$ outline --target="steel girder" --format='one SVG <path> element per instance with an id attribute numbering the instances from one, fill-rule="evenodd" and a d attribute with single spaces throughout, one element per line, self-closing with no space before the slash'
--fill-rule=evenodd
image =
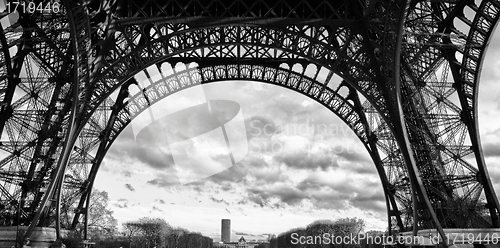
<path id="1" fill-rule="evenodd" d="M 69 42 L 65 38 L 64 29 L 56 30 L 64 27 L 65 19 L 62 14 L 31 16 L 25 13 L 13 13 L 3 17 L 10 19 L 10 23 L 3 22 L 3 31 L 7 36 L 10 52 L 16 52 L 10 59 L 13 69 L 9 76 L 15 80 L 15 86 L 8 89 L 4 99 L 2 111 L 0 129 L 3 129 L 1 149 L 7 151 L 7 155 L 2 157 L 0 164 L 5 179 L 10 178 L 15 180 L 4 180 L 1 185 L 2 191 L 1 203 L 3 211 L 7 209 L 16 209 L 17 214 L 7 213 L 10 217 L 3 220 L 15 225 L 24 224 L 29 224 L 34 210 L 38 205 L 37 200 L 45 183 L 49 180 L 50 171 L 59 147 L 60 136 L 58 134 L 60 127 L 66 124 L 67 109 L 70 105 L 62 103 L 67 98 L 66 93 L 70 87 L 69 81 L 64 81 L 70 63 L 63 63 L 69 59 L 70 54 L 66 53 Z M 21 95 L 16 101 L 12 103 L 14 92 Z"/>
<path id="2" fill-rule="evenodd" d="M 117 77 L 131 71 L 137 71 L 137 65 L 146 65 L 154 63 L 155 57 L 150 54 L 156 54 L 182 58 L 187 56 L 196 57 L 215 57 L 219 56 L 232 57 L 250 57 L 257 55 L 270 58 L 292 59 L 298 57 L 306 58 L 335 71 L 351 83 L 371 100 L 377 110 L 389 112 L 385 102 L 384 90 L 376 90 L 381 87 L 377 82 L 385 81 L 379 76 L 378 80 L 373 79 L 376 75 L 370 75 L 369 60 L 375 56 L 371 47 L 363 47 L 363 36 L 356 27 L 360 22 L 353 20 L 345 20 L 330 26 L 326 32 L 314 26 L 291 26 L 284 30 L 281 26 L 275 27 L 253 25 L 254 27 L 239 23 L 233 26 L 224 26 L 188 28 L 186 24 L 165 24 L 159 23 L 155 26 L 148 24 L 142 24 L 137 20 L 131 21 L 124 20 L 114 23 L 116 48 L 103 61 L 101 75 L 112 75 L 107 81 L 107 87 L 119 87 L 113 82 Z M 116 57 L 119 52 L 133 51 L 136 55 L 125 58 Z M 189 46 L 196 46 L 193 53 L 189 50 Z M 241 55 L 238 46 L 245 48 Z M 386 120 L 390 115 L 386 113 L 382 115 Z M 204 55 L 204 49 L 210 49 L 208 53 Z M 340 37 L 335 39 L 332 46 L 332 37 Z M 213 47 L 221 43 L 221 48 Z M 97 89 L 97 93 L 107 91 Z M 392 123 L 386 121 L 390 129 Z M 106 83 L 96 83 L 97 86 L 106 84 Z M 235 44 L 225 45 L 229 42 L 234 42 Z M 117 61 L 112 64 L 106 61 Z M 95 79 L 103 81 L 103 77 Z M 102 99 L 102 97 L 96 97 L 93 99 Z M 254 51 L 246 54 L 247 50 Z M 190 41 L 185 43 L 179 41 Z M 246 49 L 246 44 L 250 49 Z M 344 25 L 339 27 L 335 25 Z"/>
<path id="3" fill-rule="evenodd" d="M 122 102 L 124 97 L 128 96 L 128 88 L 137 87 L 138 83 L 132 78 L 121 88 L 115 105 L 106 111 L 110 112 L 107 128 L 101 131 L 99 135 L 92 138 L 99 141 L 90 143 L 100 142 L 89 178 L 85 193 L 81 198 L 76 210 L 72 226 L 86 222 L 80 218 L 80 214 L 86 216 L 86 207 L 94 179 L 104 156 L 122 130 L 139 114 L 162 99 L 185 89 L 202 84 L 227 80 L 244 80 L 259 81 L 284 87 L 296 91 L 312 98 L 329 109 L 343 120 L 355 133 L 376 162 L 376 167 L 379 172 L 390 212 L 394 216 L 400 229 L 407 229 L 400 217 L 396 197 L 411 201 L 408 196 L 410 190 L 409 185 L 398 185 L 398 179 L 407 177 L 405 169 L 400 160 L 397 167 L 389 165 L 386 158 L 385 163 L 381 160 L 374 134 L 369 133 L 370 127 L 356 92 L 346 83 L 340 84 L 338 88 L 334 90 L 326 86 L 330 79 L 320 82 L 316 79 L 320 71 L 318 67 L 312 78 L 305 74 L 305 68 L 298 72 L 291 70 L 292 66 L 285 65 L 279 66 L 275 63 L 261 62 L 252 59 L 253 64 L 241 64 L 240 60 L 232 64 L 226 59 L 213 61 L 207 65 L 198 67 L 192 64 L 183 67 L 168 75 L 160 70 L 161 64 L 156 65 L 162 77 L 156 80 L 149 78 L 152 82 L 148 87 L 139 89 L 137 94 L 131 96 L 127 102 Z M 349 87 L 349 93 L 343 97 L 338 91 L 344 87 Z M 412 222 L 406 211 L 403 215 L 406 225 Z M 142 72 L 149 76 L 147 69 Z"/>
<path id="4" fill-rule="evenodd" d="M 473 107 L 468 105 L 477 102 L 477 87 L 479 71 L 479 65 L 498 17 L 498 2 L 482 1 L 478 7 L 474 2 L 463 1 L 451 4 L 447 3 L 414 2 L 407 19 L 402 50 L 406 56 L 402 61 L 402 80 L 406 113 L 405 119 L 415 147 L 417 161 L 424 175 L 425 183 L 435 210 L 444 227 L 471 227 L 475 225 L 498 226 L 498 203 L 490 181 L 483 178 L 489 178 L 480 147 L 479 136 L 477 129 L 477 119 L 470 119 L 469 115 L 477 116 L 477 106 Z M 478 208 L 484 208 L 484 202 L 478 202 L 483 189 L 492 220 L 490 224 L 484 222 L 478 215 L 484 214 Z M 460 88 L 467 88 L 463 84 L 473 85 L 476 92 L 475 97 Z M 477 25 L 472 25 L 468 18 L 476 20 Z M 473 152 L 475 159 L 465 159 Z M 461 21 L 467 25 L 460 25 Z M 418 22 L 422 25 L 413 25 Z"/>
<path id="5" fill-rule="evenodd" d="M 155 1 L 129 2 L 67 2 L 64 14 L 26 16 L 25 25 L 16 32 L 4 28 L 4 34 L 26 34 L 2 39 L 3 54 L 12 61 L 16 59 L 4 48 L 13 44 L 29 44 L 32 49 L 19 49 L 18 54 L 24 51 L 29 59 L 23 59 L 26 68 L 26 77 L 31 83 L 25 84 L 10 80 L 0 90 L 13 92 L 12 85 L 27 92 L 19 101 L 3 100 L 14 109 L 12 116 L 2 114 L 3 137 L 1 149 L 7 152 L 0 165 L 5 170 L 0 200 L 7 205 L 26 194 L 22 208 L 25 217 L 38 213 L 42 221 L 30 224 L 50 225 L 51 214 L 44 215 L 39 210 L 50 198 L 62 200 L 60 194 L 45 194 L 41 189 L 52 183 L 53 193 L 62 180 L 73 186 L 73 194 L 66 194 L 66 206 L 85 196 L 89 166 L 94 165 L 92 151 L 101 141 L 91 138 L 107 128 L 109 112 L 100 109 L 114 105 L 107 97 L 145 67 L 168 59 L 186 62 L 224 57 L 233 58 L 238 61 L 251 61 L 262 57 L 269 61 L 283 61 L 306 60 L 342 77 L 351 89 L 368 100 L 364 105 L 370 130 L 371 149 L 388 156 L 374 162 L 384 164 L 386 172 L 406 167 L 409 178 L 392 183 L 391 188 L 409 179 L 412 186 L 413 198 L 404 193 L 399 196 L 399 203 L 406 212 L 414 212 L 409 222 L 415 229 L 433 227 L 476 227 L 488 225 L 479 215 L 481 204 L 478 200 L 483 187 L 493 226 L 497 225 L 498 203 L 486 170 L 477 129 L 477 94 L 478 76 L 485 49 L 499 15 L 497 1 L 483 1 L 478 5 L 468 1 L 433 2 L 429 1 L 394 2 L 390 1 L 344 2 L 334 5 L 326 1 L 298 1 L 291 4 L 286 1 L 215 1 L 211 3 L 170 1 L 160 4 Z M 70 177 L 63 177 L 66 164 L 63 154 L 68 154 L 75 144 L 73 155 L 68 156 Z M 47 87 L 35 91 L 36 82 L 44 82 Z M 476 163 L 464 158 L 473 152 Z M 468 28 L 457 27 L 456 20 L 461 20 Z M 68 131 L 72 123 L 77 123 L 74 134 Z M 458 95 L 459 105 L 449 99 Z M 452 71 L 452 77 L 438 71 Z M 76 89 L 69 87 L 68 81 L 73 81 Z M 77 121 L 70 121 L 71 112 Z M 463 222 L 468 216 L 473 221 Z"/>
<path id="6" fill-rule="evenodd" d="M 239 0 L 231 1 L 227 0 L 219 1 L 191 1 L 169 0 L 160 2 L 154 1 L 123 1 L 124 5 L 119 14 L 131 17 L 139 17 L 139 18 L 160 16 L 173 17 L 193 16 L 202 17 L 216 18 L 227 17 L 232 18 L 236 17 L 253 18 L 280 18 L 317 20 L 348 19 L 360 16 L 368 2 L 359 0 L 351 1 L 345 1 L 305 0 L 293 1 L 279 0 L 275 1 L 263 0 L 252 1 L 246 0 Z"/>

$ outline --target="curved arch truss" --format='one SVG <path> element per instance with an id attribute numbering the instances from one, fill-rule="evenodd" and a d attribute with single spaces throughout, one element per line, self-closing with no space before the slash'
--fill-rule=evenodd
<path id="1" fill-rule="evenodd" d="M 66 225 L 73 228 L 82 221 L 95 175 L 109 146 L 134 116 L 164 97 L 197 84 L 225 80 L 253 80 L 279 85 L 301 93 L 315 100 L 340 117 L 354 132 L 369 152 L 380 175 L 387 201 L 389 221 L 401 230 L 435 228 L 443 234 L 443 228 L 499 227 L 499 204 L 487 171 L 478 131 L 477 106 L 479 75 L 486 48 L 500 16 L 500 2 L 492 0 L 472 1 L 393 1 L 389 0 L 347 1 L 308 0 L 294 1 L 188 1 L 172 0 L 162 3 L 153 0 L 137 1 L 114 0 L 72 1 L 67 0 L 58 12 L 32 14 L 0 12 L 0 168 L 0 225 L 30 225 L 27 237 L 34 226 Z M 137 87 L 133 77 L 138 74 L 144 74 L 152 83 L 127 100 L 129 88 Z M 185 66 L 171 74 L 161 70 L 164 64 L 174 66 L 179 62 Z M 161 75 L 161 80 L 153 80 L 149 73 L 152 67 Z M 117 98 L 110 98 L 117 91 Z"/>
<path id="2" fill-rule="evenodd" d="M 377 161 L 376 165 L 381 177 L 388 204 L 391 210 L 398 211 L 398 205 L 406 205 L 411 204 L 411 197 L 409 184 L 397 182 L 402 178 L 408 177 L 400 156 L 388 156 L 398 148 L 396 144 L 390 144 L 394 139 L 387 129 L 387 125 L 378 119 L 378 130 L 367 133 L 374 128 L 370 128 L 367 117 L 357 94 L 347 83 L 341 82 L 335 90 L 325 86 L 325 84 L 305 75 L 305 70 L 295 71 L 289 65 L 274 66 L 258 64 L 216 64 L 199 66 L 193 63 L 186 66 L 175 66 L 175 71 L 168 75 L 161 70 L 162 66 L 156 67 L 162 77 L 156 80 L 152 80 L 150 85 L 144 88 L 136 89 L 137 93 L 123 102 L 125 94 L 118 95 L 115 103 L 112 108 L 100 110 L 107 112 L 109 117 L 105 125 L 110 129 L 105 129 L 92 137 L 86 136 L 94 147 L 99 146 L 94 159 L 94 171 L 97 172 L 99 166 L 107 151 L 124 128 L 139 114 L 164 98 L 185 89 L 207 83 L 230 80 L 241 80 L 258 81 L 284 87 L 296 91 L 313 99 L 327 108 L 334 113 L 348 125 L 354 132 L 373 158 Z M 403 211 L 403 218 L 397 217 L 398 224 L 407 228 L 411 221 L 411 213 Z M 126 92 L 139 84 L 132 78 L 119 91 Z M 84 195 L 75 210 L 69 212 L 83 213 L 82 209 L 86 200 Z M 348 88 L 347 94 L 343 95 L 339 92 L 341 88 Z M 78 223 L 79 213 L 74 218 L 73 224 Z M 387 137 L 385 139 L 374 140 L 374 136 Z M 83 130 L 92 130 L 92 126 L 88 126 Z M 91 173 L 88 177 L 92 179 L 96 175 Z M 143 71 L 145 73 L 151 73 L 151 69 Z M 73 156 L 79 156 L 75 152 Z"/>

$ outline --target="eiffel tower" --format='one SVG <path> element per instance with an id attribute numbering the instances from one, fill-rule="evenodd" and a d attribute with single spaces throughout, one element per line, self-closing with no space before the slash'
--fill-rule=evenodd
<path id="1" fill-rule="evenodd" d="M 477 121 L 479 75 L 486 50 L 500 15 L 500 1 L 492 0 L 224 0 L 102 0 L 20 1 L 3 0 L 0 4 L 0 140 L 0 226 L 27 226 L 24 238 L 28 238 L 37 227 L 54 227 L 59 239 L 63 229 L 87 228 L 86 217 L 92 185 L 106 152 L 123 129 L 140 113 L 162 99 L 192 86 L 225 80 L 249 80 L 278 85 L 298 92 L 323 105 L 347 124 L 366 148 L 380 177 L 386 200 L 389 229 L 402 231 L 435 230 L 444 238 L 447 229 L 486 229 L 499 227 L 499 202 L 489 176 L 481 146 Z M 133 76 L 140 74 L 149 80 L 148 86 L 142 87 Z M 152 71 L 162 77 L 151 77 Z"/>

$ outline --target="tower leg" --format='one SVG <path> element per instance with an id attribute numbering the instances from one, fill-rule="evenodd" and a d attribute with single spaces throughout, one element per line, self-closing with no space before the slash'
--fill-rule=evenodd
<path id="1" fill-rule="evenodd" d="M 28 227 L 26 226 L 0 226 L 0 248 L 7 248 L 18 247 L 24 243 L 26 245 L 32 248 L 43 248 L 54 247 L 53 244 L 57 241 L 56 236 L 56 232 L 55 228 L 43 227 L 35 227 L 29 239 L 29 243 L 26 243 L 26 241 L 22 241 L 23 234 L 27 231 Z M 65 230 L 61 230 L 62 237 L 66 237 L 69 232 Z"/>

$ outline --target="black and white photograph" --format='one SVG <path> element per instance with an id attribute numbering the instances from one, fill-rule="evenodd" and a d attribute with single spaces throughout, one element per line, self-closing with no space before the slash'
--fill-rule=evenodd
<path id="1" fill-rule="evenodd" d="M 500 0 L 0 0 L 0 248 L 377 248 L 395 247 L 484 248 L 500 247 L 500 85 L 500 32 L 495 30 L 500 20 Z"/>

